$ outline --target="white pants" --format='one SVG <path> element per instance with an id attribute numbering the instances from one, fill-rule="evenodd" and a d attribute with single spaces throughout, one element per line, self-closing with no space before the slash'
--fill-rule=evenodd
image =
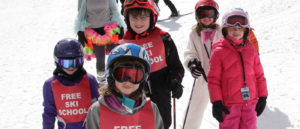
<path id="1" fill-rule="evenodd" d="M 200 128 L 204 113 L 205 110 L 209 101 L 209 94 L 208 90 L 207 83 L 203 78 L 204 77 L 199 77 L 196 82 L 193 91 L 192 95 L 192 99 L 190 102 L 190 104 L 189 109 L 187 113 L 188 113 L 186 120 L 185 125 L 183 129 L 198 129 Z"/>

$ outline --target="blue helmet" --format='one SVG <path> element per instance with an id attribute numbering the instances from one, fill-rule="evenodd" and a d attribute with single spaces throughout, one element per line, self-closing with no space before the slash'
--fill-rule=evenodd
<path id="1" fill-rule="evenodd" d="M 59 40 L 54 49 L 54 55 L 55 63 L 58 63 L 58 60 L 62 58 L 73 58 L 82 57 L 83 59 L 84 53 L 83 48 L 79 41 L 78 41 L 75 39 L 70 38 L 66 38 L 61 40 Z"/>
<path id="2" fill-rule="evenodd" d="M 117 61 L 121 59 L 128 58 L 135 59 L 140 62 L 144 65 L 146 74 L 150 74 L 151 65 L 149 56 L 144 48 L 138 45 L 131 43 L 126 43 L 119 45 L 114 48 L 110 53 L 107 60 L 106 69 L 107 73 L 109 73 L 109 72 L 113 66 L 112 65 Z"/>
<path id="3" fill-rule="evenodd" d="M 121 97 L 123 96 L 114 89 L 114 84 L 115 80 L 113 79 L 112 74 L 115 61 L 116 62 L 120 60 L 127 59 L 132 59 L 137 61 L 144 65 L 145 69 L 145 76 L 144 80 L 140 83 L 140 87 L 138 88 L 139 89 L 132 94 L 135 95 L 142 93 L 142 90 L 145 89 L 149 88 L 150 90 L 150 86 L 148 83 L 148 78 L 150 74 L 151 65 L 149 56 L 144 48 L 138 45 L 131 43 L 125 43 L 115 47 L 110 53 L 108 57 L 106 67 L 106 71 L 108 86 L 111 92 L 119 97 L 123 98 Z"/>

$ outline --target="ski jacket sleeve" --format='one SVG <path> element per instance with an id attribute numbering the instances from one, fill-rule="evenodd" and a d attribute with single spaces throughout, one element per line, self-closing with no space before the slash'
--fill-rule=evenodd
<path id="1" fill-rule="evenodd" d="M 162 36 L 162 39 L 164 43 L 165 47 L 166 58 L 166 62 L 168 67 L 169 74 L 169 80 L 173 79 L 177 79 L 181 82 L 184 75 L 184 69 L 182 64 L 179 58 L 178 53 L 176 46 L 171 37 L 167 32 L 166 34 Z"/>
<path id="2" fill-rule="evenodd" d="M 97 82 L 95 77 L 91 74 L 88 74 L 89 81 L 91 90 L 92 103 L 96 102 L 99 96 L 98 90 L 99 88 L 99 86 Z"/>
<path id="3" fill-rule="evenodd" d="M 163 121 L 158 108 L 155 103 L 151 102 L 152 103 L 152 107 L 154 115 L 155 123 L 155 129 L 164 129 L 164 126 Z"/>
<path id="4" fill-rule="evenodd" d="M 86 118 L 86 122 L 85 125 L 86 129 L 99 129 L 99 127 L 100 123 L 99 125 L 100 120 L 99 122 L 100 118 L 100 104 L 97 100 L 97 102 L 93 103 L 91 107 L 90 107 Z"/>
<path id="5" fill-rule="evenodd" d="M 87 21 L 87 11 L 86 4 L 86 0 L 79 0 L 78 5 L 78 12 L 77 17 L 75 21 L 74 32 L 77 34 L 78 31 L 85 31 L 85 28 L 88 26 Z"/>
<path id="6" fill-rule="evenodd" d="M 191 70 L 188 68 L 188 64 L 191 60 L 196 59 L 199 61 L 201 60 L 199 58 L 198 60 L 197 53 L 197 52 L 195 44 L 196 41 L 193 39 L 195 39 L 193 35 L 193 31 L 192 31 L 189 36 L 189 39 L 188 44 L 185 51 L 184 52 L 184 58 L 185 58 L 184 62 L 184 66 L 185 66 L 187 70 Z M 200 43 L 199 40 L 198 42 Z"/>
<path id="7" fill-rule="evenodd" d="M 222 53 L 219 52 L 217 48 L 213 50 L 209 63 L 210 65 L 210 69 L 209 69 L 207 77 L 208 81 L 208 86 L 210 98 L 211 102 L 221 101 L 223 100 L 222 98 L 221 79 L 222 81 L 222 63 L 220 58 L 222 57 Z"/>
<path id="8" fill-rule="evenodd" d="M 116 1 L 114 0 L 109 0 L 109 5 L 111 12 L 111 21 L 115 22 L 120 26 L 124 28 L 126 28 L 126 25 L 123 18 L 119 12 Z"/>
<path id="9" fill-rule="evenodd" d="M 260 59 L 258 55 L 259 54 L 255 54 L 255 60 L 254 65 L 255 63 L 254 68 L 255 72 L 256 82 L 258 97 L 267 97 L 268 95 L 266 80 L 265 78 L 263 69 L 261 64 Z"/>
<path id="10" fill-rule="evenodd" d="M 57 113 L 54 100 L 51 84 L 53 78 L 51 78 L 46 81 L 45 82 L 43 88 L 43 104 L 44 110 L 42 115 L 43 121 L 43 129 L 54 129 L 55 119 L 55 118 L 57 115 Z"/>

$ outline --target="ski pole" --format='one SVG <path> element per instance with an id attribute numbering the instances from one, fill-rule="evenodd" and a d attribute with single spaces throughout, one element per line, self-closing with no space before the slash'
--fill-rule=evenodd
<path id="1" fill-rule="evenodd" d="M 173 117 L 174 121 L 173 119 L 174 123 L 174 129 L 176 129 L 176 101 L 174 97 L 173 100 Z"/>
<path id="2" fill-rule="evenodd" d="M 190 95 L 190 99 L 189 100 L 188 105 L 185 116 L 183 125 L 183 129 L 185 128 L 185 125 L 187 117 L 189 110 L 190 104 L 192 97 L 193 91 L 195 86 L 196 78 L 194 78 L 194 80 L 192 90 Z"/>

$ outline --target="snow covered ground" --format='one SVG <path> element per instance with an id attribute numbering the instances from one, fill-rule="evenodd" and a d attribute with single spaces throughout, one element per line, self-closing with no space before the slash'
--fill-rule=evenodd
<path id="1" fill-rule="evenodd" d="M 77 1 L 73 0 L 2 0 L 0 6 L 1 9 L 0 14 L 0 44 L 1 48 L 0 55 L 0 129 L 14 129 L 23 128 L 27 129 L 42 128 L 42 87 L 45 80 L 52 75 L 54 67 L 53 52 L 54 46 L 59 39 L 76 36 L 73 32 L 74 21 L 77 11 Z M 264 113 L 258 119 L 258 127 L 261 129 L 300 129 L 300 119 L 299 114 L 300 110 L 299 87 L 300 81 L 298 77 L 300 72 L 300 24 L 300 1 L 296 0 L 287 0 L 283 1 L 277 0 L 217 0 L 220 7 L 220 17 L 218 23 L 224 12 L 234 7 L 240 7 L 248 11 L 252 27 L 254 27 L 256 35 L 259 41 L 261 58 L 267 80 L 269 94 L 267 106 Z M 181 60 L 183 61 L 183 52 L 188 41 L 188 35 L 192 27 L 196 22 L 193 14 L 186 16 L 158 23 L 157 25 L 170 33 L 174 40 L 177 46 Z M 182 98 L 176 102 L 177 106 L 177 129 L 181 126 L 193 81 L 191 74 L 187 72 L 183 81 L 184 89 L 184 93 Z M 194 7 L 197 0 L 173 0 L 180 13 L 184 13 L 194 11 Z M 218 122 L 212 117 L 211 110 L 211 104 L 207 108 L 202 126 L 205 129 L 218 129 Z M 161 18 L 168 17 L 171 13 L 162 0 L 160 0 Z M 95 65 L 95 61 L 85 62 L 85 67 L 91 74 L 96 74 Z"/>

